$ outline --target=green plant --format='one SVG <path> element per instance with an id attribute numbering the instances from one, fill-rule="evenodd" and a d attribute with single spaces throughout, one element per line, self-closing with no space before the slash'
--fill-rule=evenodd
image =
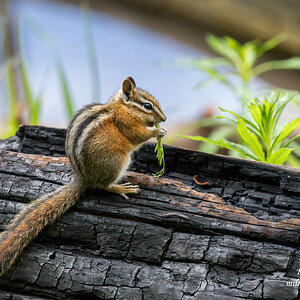
<path id="1" fill-rule="evenodd" d="M 6 90 L 6 96 L 8 104 L 8 108 L 6 124 L 1 131 L 1 135 L 5 138 L 10 136 L 18 127 L 20 119 L 20 115 L 21 107 L 18 101 L 18 90 L 16 89 L 15 70 L 18 63 L 16 54 L 13 46 L 12 29 L 11 31 L 12 24 L 10 16 L 10 7 L 8 1 L 4 0 L 5 1 L 1 1 L 0 18 L 0 80 L 4 79 L 4 82 Z"/>
<path id="2" fill-rule="evenodd" d="M 291 152 L 298 149 L 289 147 L 300 135 L 290 138 L 291 134 L 300 126 L 300 116 L 291 122 L 280 124 L 279 119 L 286 105 L 293 99 L 294 95 L 286 95 L 281 98 L 279 93 L 272 93 L 268 100 L 266 96 L 262 102 L 256 97 L 247 107 L 247 112 L 243 117 L 233 112 L 220 108 L 221 111 L 229 113 L 235 117 L 235 119 L 224 116 L 217 116 L 218 119 L 226 119 L 237 126 L 237 130 L 243 143 L 234 143 L 222 138 L 215 140 L 199 136 L 189 136 L 183 135 L 181 136 L 192 140 L 208 142 L 237 152 L 246 157 L 259 161 L 277 164 L 283 164 L 289 156 Z"/>
<path id="3" fill-rule="evenodd" d="M 6 121 L 5 128 L 0 131 L 0 138 L 6 138 L 14 134 L 17 129 L 19 124 L 24 121 L 34 125 L 39 123 L 40 112 L 42 103 L 41 87 L 36 95 L 34 95 L 27 66 L 25 62 L 20 35 L 20 21 L 13 24 L 9 10 L 9 2 L 3 2 L 4 7 L 0 21 L 0 80 L 4 79 L 6 84 L 8 106 L 8 115 Z M 53 59 L 58 82 L 61 88 L 64 103 L 69 120 L 74 114 L 74 109 L 72 93 L 63 63 L 59 56 L 55 46 L 45 32 L 34 22 L 26 17 L 22 17 L 22 20 L 25 25 L 31 28 L 44 44 L 49 51 Z M 89 1 L 83 0 L 81 3 L 81 7 L 86 40 L 89 68 L 91 76 L 92 86 L 93 98 L 99 99 L 99 73 L 95 46 L 92 34 Z M 28 117 L 24 118 L 27 112 Z M 12 33 L 10 37 L 9 33 Z"/>
<path id="4" fill-rule="evenodd" d="M 162 140 L 161 138 L 157 138 L 157 143 L 154 152 L 156 152 L 156 157 L 158 160 L 160 167 L 162 164 L 162 169 L 158 172 L 154 174 L 151 174 L 155 177 L 159 177 L 163 175 L 165 171 L 165 165 L 164 152 Z M 155 127 L 158 128 L 160 127 L 159 124 L 155 124 Z"/>
<path id="5" fill-rule="evenodd" d="M 12 61 L 11 61 L 7 64 L 6 75 L 6 84 L 7 94 L 9 106 L 8 112 L 7 125 L 5 129 L 2 133 L 2 136 L 5 138 L 9 137 L 13 133 L 18 129 L 19 122 L 20 106 L 20 105 L 17 98 L 16 90 L 14 76 L 14 67 Z"/>
<path id="6" fill-rule="evenodd" d="M 254 90 L 251 85 L 252 81 L 259 75 L 268 71 L 284 69 L 296 70 L 300 68 L 300 57 L 293 57 L 288 59 L 271 61 L 259 62 L 263 54 L 273 49 L 286 39 L 283 35 L 277 36 L 265 42 L 254 40 L 242 44 L 230 37 L 224 37 L 220 38 L 211 34 L 206 36 L 206 41 L 214 52 L 220 56 L 213 58 L 193 59 L 188 62 L 189 66 L 202 70 L 207 74 L 207 78 L 200 83 L 198 87 L 202 88 L 211 83 L 216 81 L 220 82 L 233 92 L 236 97 L 241 100 L 242 115 L 249 115 L 249 104 L 255 96 L 261 95 L 260 90 Z M 252 157 L 248 154 L 251 154 L 254 160 L 259 158 L 251 153 L 246 154 L 246 149 L 242 147 L 242 142 L 246 143 L 242 138 L 241 134 L 243 125 L 243 119 L 240 123 L 237 119 L 235 124 L 231 118 L 231 122 L 221 128 L 216 119 L 212 125 L 217 127 L 209 135 L 206 142 L 200 145 L 199 150 L 214 153 L 218 152 L 220 146 L 229 149 L 228 154 L 232 154 L 239 150 L 239 154 L 242 156 Z M 296 150 L 292 155 L 288 156 L 288 163 L 299 166 L 298 152 Z M 242 141 L 236 145 L 223 138 L 236 139 L 237 134 Z M 264 153 L 265 158 L 259 155 L 261 160 L 266 161 L 271 159 L 268 153 Z M 295 141 L 292 142 L 293 149 L 299 147 Z M 294 97 L 296 104 L 300 95 L 299 94 Z M 233 125 L 238 125 L 238 132 Z M 222 145 L 218 142 L 224 141 Z M 288 153 L 289 149 L 284 152 Z M 201 141 L 205 141 L 204 137 Z"/>
<path id="7" fill-rule="evenodd" d="M 25 101 L 27 107 L 28 113 L 28 120 L 29 124 L 36 125 L 39 123 L 40 111 L 42 100 L 40 94 L 36 96 L 34 96 L 32 88 L 32 86 L 30 83 L 29 75 L 23 58 L 21 53 L 22 53 L 20 38 L 20 27 L 19 25 L 16 31 L 16 40 L 18 55 L 18 65 L 17 65 L 20 77 L 20 87 L 23 92 Z"/>
<path id="8" fill-rule="evenodd" d="M 200 83 L 198 87 L 202 87 L 212 82 L 217 81 L 221 82 L 234 92 L 242 102 L 243 107 L 247 106 L 247 102 L 253 98 L 253 93 L 250 88 L 250 84 L 253 79 L 259 75 L 268 71 L 283 69 L 292 69 L 290 70 L 300 69 L 300 57 L 293 57 L 288 59 L 262 62 L 258 64 L 258 60 L 264 53 L 273 49 L 285 40 L 284 36 L 282 35 L 277 36 L 265 42 L 261 42 L 256 40 L 251 41 L 241 44 L 233 38 L 227 36 L 220 38 L 209 33 L 205 39 L 213 51 L 221 57 L 189 60 L 189 65 L 203 71 L 208 75 L 207 79 Z M 231 79 L 235 78 L 239 79 L 234 81 Z"/>
<path id="9" fill-rule="evenodd" d="M 25 18 L 25 23 L 30 26 L 47 48 L 51 54 L 53 58 L 59 84 L 60 85 L 67 114 L 70 120 L 74 114 L 74 107 L 72 94 L 70 86 L 63 63 L 54 44 L 48 36 L 36 23 L 29 19 Z M 83 22 L 85 29 L 85 33 L 87 49 L 88 56 L 89 68 L 91 75 L 93 98 L 98 99 L 99 97 L 99 74 L 96 51 L 92 32 L 91 27 L 91 23 L 90 14 L 91 16 L 90 8 L 88 0 L 82 0 L 80 4 L 82 12 Z"/>
<path id="10" fill-rule="evenodd" d="M 5 43 L 10 44 L 6 47 L 11 51 L 6 51 L 4 58 L 6 61 L 0 66 L 0 80 L 4 79 L 6 83 L 7 98 L 9 106 L 7 119 L 5 129 L 0 131 L 1 138 L 6 138 L 14 134 L 18 128 L 19 124 L 25 121 L 31 124 L 35 125 L 39 123 L 40 110 L 42 101 L 40 93 L 36 96 L 33 94 L 33 90 L 25 62 L 20 40 L 20 26 L 19 22 L 14 22 L 7 22 L 0 27 L 3 36 L 7 36 L 11 33 L 9 43 L 6 38 L 4 41 L 3 50 L 5 47 Z M 65 73 L 59 58 L 57 56 L 56 63 L 58 76 L 62 89 L 66 106 L 70 117 L 73 115 L 74 111 Z M 28 115 L 28 118 L 24 119 L 25 111 Z M 9 20 L 9 15 L 5 18 Z M 2 74 L 6 74 L 3 77 Z M 10 26 L 9 29 L 6 27 Z"/>

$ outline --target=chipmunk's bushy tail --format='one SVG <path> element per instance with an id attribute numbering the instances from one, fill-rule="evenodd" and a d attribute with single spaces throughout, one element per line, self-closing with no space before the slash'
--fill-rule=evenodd
<path id="1" fill-rule="evenodd" d="M 52 223 L 78 201 L 84 191 L 83 185 L 75 181 L 74 181 L 53 192 L 42 197 L 32 202 L 22 211 L 16 216 L 6 229 L 5 231 L 0 234 L 0 276 L 9 269 L 19 255 L 32 239 L 36 237 L 45 226 Z"/>

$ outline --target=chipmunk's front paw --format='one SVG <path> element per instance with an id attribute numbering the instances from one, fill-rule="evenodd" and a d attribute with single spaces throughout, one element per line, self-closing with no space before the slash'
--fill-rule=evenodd
<path id="1" fill-rule="evenodd" d="M 167 134 L 167 130 L 163 128 L 159 128 L 159 131 L 158 138 L 162 138 L 163 137 Z"/>

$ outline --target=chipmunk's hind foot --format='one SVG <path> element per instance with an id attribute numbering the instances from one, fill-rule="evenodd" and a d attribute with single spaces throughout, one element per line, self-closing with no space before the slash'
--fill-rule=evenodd
<path id="1" fill-rule="evenodd" d="M 133 185 L 130 183 L 125 183 L 123 184 L 113 184 L 106 188 L 107 191 L 119 194 L 127 200 L 130 198 L 125 194 L 136 194 L 140 192 L 140 189 L 138 185 Z"/>

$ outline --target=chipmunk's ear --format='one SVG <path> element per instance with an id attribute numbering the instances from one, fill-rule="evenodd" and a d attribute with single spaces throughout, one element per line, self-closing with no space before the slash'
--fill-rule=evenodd
<path id="1" fill-rule="evenodd" d="M 131 100 L 130 99 L 130 95 L 131 95 L 133 91 L 136 86 L 134 79 L 131 77 L 129 76 L 125 78 L 122 84 L 122 90 L 126 96 L 127 97 L 127 101 Z"/>
<path id="2" fill-rule="evenodd" d="M 127 76 L 126 79 L 128 79 L 132 84 L 135 89 L 136 85 L 136 84 L 134 80 L 131 76 Z"/>

